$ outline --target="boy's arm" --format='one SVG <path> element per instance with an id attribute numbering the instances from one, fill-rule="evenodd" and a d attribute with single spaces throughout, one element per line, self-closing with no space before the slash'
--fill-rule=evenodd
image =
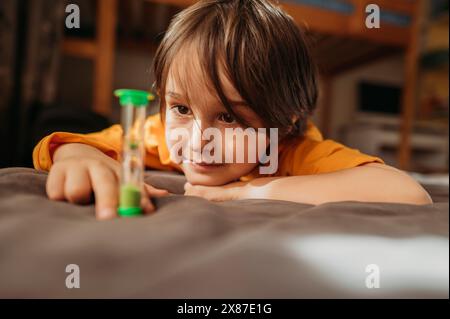
<path id="1" fill-rule="evenodd" d="M 432 200 L 426 191 L 413 179 L 405 173 L 383 164 L 373 163 L 334 172 L 315 175 L 258 178 L 246 183 L 240 182 L 218 187 L 209 187 L 186 184 L 186 195 L 200 196 L 212 200 L 246 199 L 251 198 L 283 200 L 316 205 L 328 202 L 347 201 L 376 202 L 390 202 L 410 204 L 431 204 Z"/>
<path id="2" fill-rule="evenodd" d="M 56 132 L 49 135 L 42 139 L 35 147 L 33 153 L 33 161 L 35 169 L 49 171 L 53 164 L 54 156 L 59 148 L 66 144 L 82 144 L 90 146 L 96 149 L 114 160 L 119 160 L 121 153 L 122 127 L 116 124 L 102 131 L 88 134 L 78 134 L 62 132 Z M 160 153 L 160 149 L 164 136 L 164 129 L 160 120 L 159 113 L 148 118 L 145 125 L 146 132 L 145 139 L 145 166 L 151 168 L 161 170 L 177 170 L 178 166 L 170 162 L 168 150 L 167 154 L 164 158 L 164 162 L 161 162 Z"/>
<path id="3" fill-rule="evenodd" d="M 54 156 L 59 148 L 68 144 L 82 144 L 90 146 L 110 157 L 116 160 L 119 158 L 121 146 L 120 145 L 122 131 L 119 125 L 114 125 L 100 132 L 85 134 L 80 134 L 61 132 L 56 132 L 49 135 L 42 139 L 35 147 L 33 153 L 33 159 L 34 167 L 37 169 L 49 171 L 53 164 Z"/>

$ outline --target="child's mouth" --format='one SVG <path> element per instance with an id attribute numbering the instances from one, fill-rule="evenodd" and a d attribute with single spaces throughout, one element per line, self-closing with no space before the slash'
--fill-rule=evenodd
<path id="1" fill-rule="evenodd" d="M 197 162 L 189 161 L 189 163 L 188 163 L 194 170 L 203 172 L 206 171 L 210 171 L 224 166 L 224 164 L 210 163 L 201 162 Z"/>

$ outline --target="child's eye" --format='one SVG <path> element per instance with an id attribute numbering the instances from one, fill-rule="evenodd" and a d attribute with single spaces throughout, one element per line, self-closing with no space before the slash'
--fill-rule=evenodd
<path id="1" fill-rule="evenodd" d="M 233 124 L 237 121 L 236 120 L 231 114 L 227 113 L 223 113 L 219 115 L 219 120 L 225 123 L 229 124 Z"/>
<path id="2" fill-rule="evenodd" d="M 173 110 L 180 115 L 189 115 L 190 113 L 190 109 L 188 107 L 181 105 L 178 105 L 171 107 L 171 110 Z"/>

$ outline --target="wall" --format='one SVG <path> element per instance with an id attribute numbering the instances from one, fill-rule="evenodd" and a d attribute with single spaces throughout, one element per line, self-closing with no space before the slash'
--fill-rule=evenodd
<path id="1" fill-rule="evenodd" d="M 331 108 L 330 138 L 340 140 L 339 132 L 342 127 L 351 121 L 357 108 L 357 85 L 359 81 L 366 80 L 401 86 L 403 85 L 403 80 L 404 76 L 403 71 L 403 56 L 399 55 L 378 61 L 340 75 L 335 78 L 332 85 Z M 315 117 L 316 122 L 320 123 L 320 115 L 321 109 Z M 318 108 L 322 108 L 321 104 Z"/>
<path id="2" fill-rule="evenodd" d="M 82 108 L 89 109 L 92 103 L 93 77 L 93 62 L 78 58 L 64 57 L 60 77 L 60 84 L 58 100 L 58 104 L 71 108 Z M 123 88 L 127 88 L 148 90 L 151 86 L 153 82 L 153 78 L 151 74 L 152 54 L 139 50 L 124 50 L 118 49 L 116 53 L 116 58 L 114 74 L 114 89 Z M 114 123 L 120 121 L 119 107 L 116 99 L 111 119 Z"/>

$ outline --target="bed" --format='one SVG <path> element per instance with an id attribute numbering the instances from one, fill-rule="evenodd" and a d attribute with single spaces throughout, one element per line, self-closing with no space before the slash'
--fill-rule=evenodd
<path id="1" fill-rule="evenodd" d="M 96 222 L 93 205 L 78 206 L 63 202 L 49 201 L 45 195 L 46 173 L 26 168 L 0 169 L 0 298 L 290 298 L 449 298 L 449 256 L 448 185 L 425 185 L 432 194 L 435 204 L 424 206 L 352 202 L 331 203 L 315 206 L 282 201 L 246 200 L 213 203 L 200 198 L 183 196 L 184 177 L 173 173 L 147 172 L 146 181 L 156 186 L 169 189 L 174 195 L 156 200 L 157 213 L 146 217 Z M 66 288 L 66 266 L 76 264 L 80 270 L 80 289 Z M 371 279 L 375 270 L 378 274 L 378 286 L 371 285 Z"/>

